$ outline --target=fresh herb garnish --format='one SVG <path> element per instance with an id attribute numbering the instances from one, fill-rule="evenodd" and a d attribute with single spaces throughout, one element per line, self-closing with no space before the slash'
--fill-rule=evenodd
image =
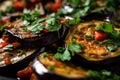
<path id="1" fill-rule="evenodd" d="M 106 49 L 108 49 L 110 51 L 115 51 L 120 45 L 120 32 L 114 29 L 114 26 L 110 23 L 103 23 L 102 25 L 95 28 L 97 30 L 99 30 L 104 32 L 108 34 L 109 35 L 109 39 L 102 41 L 101 44 L 105 44 L 106 45 Z"/>
<path id="2" fill-rule="evenodd" d="M 110 44 L 105 46 L 107 47 L 106 48 L 110 51 L 111 51 L 111 52 L 116 50 L 118 47 L 119 46 L 112 44 L 114 45 Z"/>
<path id="3" fill-rule="evenodd" d="M 94 29 L 99 30 L 100 30 L 104 32 L 112 34 L 114 32 L 114 28 L 112 24 L 110 23 L 103 23 L 102 25 L 98 26 Z"/>
<path id="4" fill-rule="evenodd" d="M 72 43 L 68 45 L 68 49 L 72 54 L 73 57 L 75 53 L 79 53 L 82 52 L 82 48 L 85 46 L 82 44 L 76 44 L 76 40 L 74 38 L 72 42 Z"/>
<path id="5" fill-rule="evenodd" d="M 69 19 L 67 21 L 66 26 L 72 26 L 78 24 L 81 20 L 78 16 L 77 18 Z"/>
<path id="6" fill-rule="evenodd" d="M 23 20 L 24 22 L 24 20 L 29 22 L 30 23 L 31 23 L 37 19 L 40 15 L 40 12 L 38 8 L 35 8 L 34 11 L 31 12 L 30 10 L 24 9 L 23 14 L 21 18 Z"/>
<path id="7" fill-rule="evenodd" d="M 96 1 L 93 1 L 93 0 L 84 0 L 84 1 L 83 0 L 66 0 L 66 4 L 69 5 L 70 7 L 75 8 L 70 12 L 70 14 L 72 14 L 73 17 L 80 17 L 85 15 L 93 11 L 92 10 L 94 10 L 96 8 L 97 4 Z M 68 12 L 69 13 L 69 12 Z M 64 13 L 63 14 L 64 14 Z"/>
<path id="8" fill-rule="evenodd" d="M 59 60 L 64 61 L 68 60 L 68 62 L 71 58 L 71 55 L 69 51 L 68 52 L 68 48 L 58 47 L 56 54 L 55 53 L 54 57 Z"/>
<path id="9" fill-rule="evenodd" d="M 26 20 L 23 21 L 24 25 L 28 26 L 29 24 L 29 27 L 27 27 L 27 31 L 28 30 L 34 33 L 39 33 L 43 30 L 45 29 L 51 32 L 55 31 L 59 31 L 60 27 L 61 29 L 62 24 L 60 24 L 59 20 L 60 22 L 60 18 L 56 17 L 56 14 L 54 13 L 52 14 L 47 18 L 49 19 L 43 18 L 37 19 L 31 22 L 30 22 Z M 46 23 L 43 25 L 42 22 Z"/>
<path id="10" fill-rule="evenodd" d="M 75 40 L 72 40 L 74 41 L 65 48 L 61 47 L 58 47 L 56 54 L 55 53 L 54 57 L 59 60 L 64 61 L 68 60 L 68 61 L 72 59 L 70 58 L 76 54 L 74 53 L 79 53 L 83 51 L 81 50 L 84 46 L 81 44 L 76 44 Z"/>
<path id="11" fill-rule="evenodd" d="M 56 66 L 52 65 L 47 68 L 52 71 L 56 68 L 54 67 Z"/>
<path id="12" fill-rule="evenodd" d="M 47 20 L 46 21 L 47 25 L 46 23 L 45 29 L 46 29 L 52 32 L 54 31 L 58 31 L 61 27 L 61 23 L 60 25 L 55 17 L 54 18 L 50 18 Z"/>
<path id="13" fill-rule="evenodd" d="M 2 32 L 8 24 L 7 23 L 3 25 L 0 27 L 0 32 Z"/>
<path id="14" fill-rule="evenodd" d="M 20 55 L 24 54 L 24 50 L 20 49 L 17 51 Z"/>
<path id="15" fill-rule="evenodd" d="M 5 13 L 1 10 L 0 11 L 0 20 L 4 15 Z"/>
<path id="16" fill-rule="evenodd" d="M 88 6 L 82 9 L 83 10 L 77 9 L 72 11 L 73 18 L 74 17 L 80 17 L 85 15 L 91 12 L 89 12 L 90 7 Z"/>
<path id="17" fill-rule="evenodd" d="M 89 77 L 88 80 L 120 80 L 120 76 L 111 72 L 106 70 L 96 71 L 89 70 L 88 73 Z"/>
<path id="18" fill-rule="evenodd" d="M 47 52 L 43 52 L 40 56 L 42 56 L 44 58 L 48 56 Z"/>
<path id="19" fill-rule="evenodd" d="M 36 24 L 32 24 L 31 27 L 28 27 L 27 30 L 29 30 L 33 32 L 34 33 L 39 33 L 43 30 L 44 26 L 43 25 L 39 23 L 34 23 Z"/>
<path id="20" fill-rule="evenodd" d="M 12 6 L 7 6 L 5 12 L 10 13 L 15 12 L 17 10 Z"/>
<path id="21" fill-rule="evenodd" d="M 3 47 L 4 50 L 13 50 L 13 45 L 11 44 L 6 45 L 8 46 Z"/>
<path id="22" fill-rule="evenodd" d="M 83 37 L 87 40 L 91 40 L 94 39 L 94 36 L 83 35 L 85 36 Z"/>

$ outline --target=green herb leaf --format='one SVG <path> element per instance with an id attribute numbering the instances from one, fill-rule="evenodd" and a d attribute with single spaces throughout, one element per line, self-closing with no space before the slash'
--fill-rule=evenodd
<path id="1" fill-rule="evenodd" d="M 8 24 L 7 23 L 3 25 L 0 27 L 0 32 L 2 32 Z"/>
<path id="2" fill-rule="evenodd" d="M 62 26 L 58 23 L 56 18 L 48 18 L 50 19 L 46 20 L 47 24 L 46 23 L 45 29 L 46 29 L 52 32 L 54 31 L 58 31 L 61 27 Z"/>
<path id="3" fill-rule="evenodd" d="M 73 57 L 75 53 L 78 53 L 83 51 L 81 50 L 84 46 L 81 44 L 82 45 L 76 44 L 75 40 L 73 40 L 72 44 L 68 45 L 69 46 L 65 48 L 61 47 L 58 47 L 56 54 L 54 56 L 55 58 L 62 61 L 67 61 L 65 60 L 70 61 L 72 57 L 72 55 Z"/>
<path id="4" fill-rule="evenodd" d="M 17 51 L 20 55 L 24 54 L 24 50 L 20 49 Z"/>
<path id="5" fill-rule="evenodd" d="M 5 12 L 10 13 L 15 12 L 17 10 L 12 6 L 8 6 L 7 5 L 6 10 Z"/>
<path id="6" fill-rule="evenodd" d="M 82 52 L 83 45 L 81 44 L 76 44 L 76 40 L 73 40 L 72 44 L 70 44 L 68 45 L 68 49 L 71 51 L 72 55 L 73 57 L 75 53 L 79 53 Z"/>
<path id="7" fill-rule="evenodd" d="M 105 32 L 108 33 L 113 33 L 114 32 L 114 28 L 112 24 L 110 23 L 103 23 L 102 25 L 95 28 L 96 30 L 100 30 Z"/>
<path id="8" fill-rule="evenodd" d="M 48 56 L 47 52 L 43 52 L 40 56 L 42 56 L 44 58 Z"/>
<path id="9" fill-rule="evenodd" d="M 26 20 L 24 20 L 23 23 L 24 26 L 27 26 L 31 23 Z"/>
<path id="10" fill-rule="evenodd" d="M 71 55 L 67 48 L 66 48 L 62 56 L 62 61 L 66 61 L 67 59 L 67 61 L 71 60 Z"/>
<path id="11" fill-rule="evenodd" d="M 57 59 L 62 61 L 66 61 L 67 60 L 69 61 L 71 59 L 71 56 L 70 53 L 67 48 L 64 51 L 63 50 L 62 51 L 58 51 L 54 56 Z M 61 48 L 61 49 L 64 49 L 64 48 Z M 60 49 L 60 48 L 59 48 Z"/>
<path id="12" fill-rule="evenodd" d="M 116 45 L 107 45 L 106 48 L 110 51 L 114 51 L 119 47 Z"/>
<path id="13" fill-rule="evenodd" d="M 43 30 L 44 26 L 42 24 L 38 23 L 34 24 L 32 24 L 31 27 L 28 27 L 27 30 L 29 30 L 34 33 L 39 33 Z"/>
<path id="14" fill-rule="evenodd" d="M 0 20 L 5 14 L 1 9 L 0 12 Z"/>
<path id="15" fill-rule="evenodd" d="M 8 46 L 3 47 L 4 50 L 13 50 L 13 45 L 11 44 L 6 45 Z"/>
<path id="16" fill-rule="evenodd" d="M 94 36 L 83 35 L 85 36 L 83 37 L 87 40 L 91 40 L 94 39 Z"/>
<path id="17" fill-rule="evenodd" d="M 40 15 L 40 11 L 36 8 L 35 7 L 34 11 L 31 12 L 30 10 L 24 9 L 23 14 L 21 18 L 23 20 L 25 20 L 31 23 L 35 21 L 39 16 Z"/>
<path id="18" fill-rule="evenodd" d="M 54 67 L 56 66 L 52 65 L 47 68 L 52 71 L 56 68 Z"/>
<path id="19" fill-rule="evenodd" d="M 72 12 L 72 15 L 75 17 L 80 17 L 86 15 L 88 12 L 89 14 L 89 11 L 90 7 L 88 6 L 82 9 L 83 10 L 78 9 L 77 11 L 77 9 Z"/>
<path id="20" fill-rule="evenodd" d="M 56 52 L 58 53 L 55 53 L 54 57 L 59 60 L 62 60 L 62 53 Z"/>
<path id="21" fill-rule="evenodd" d="M 96 71 L 89 70 L 88 73 L 89 77 L 88 80 L 120 80 L 120 76 L 111 72 L 106 70 Z"/>
<path id="22" fill-rule="evenodd" d="M 67 25 L 71 26 L 69 25 L 76 25 L 77 24 L 82 20 L 78 17 L 73 19 L 68 19 Z"/>

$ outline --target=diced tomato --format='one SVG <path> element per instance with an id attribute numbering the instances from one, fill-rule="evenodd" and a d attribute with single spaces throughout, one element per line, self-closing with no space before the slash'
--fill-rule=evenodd
<path id="1" fill-rule="evenodd" d="M 4 28 L 9 29 L 13 27 L 12 24 L 10 24 L 8 25 Z"/>
<path id="2" fill-rule="evenodd" d="M 0 43 L 0 48 L 2 48 L 9 44 L 9 43 L 5 41 Z"/>
<path id="3" fill-rule="evenodd" d="M 62 6 L 62 0 L 55 0 L 55 3 L 48 3 L 47 6 L 48 8 L 55 12 L 57 12 Z"/>
<path id="4" fill-rule="evenodd" d="M 31 0 L 31 3 L 36 3 L 40 2 L 40 0 Z"/>
<path id="5" fill-rule="evenodd" d="M 9 42 L 9 38 L 5 35 L 3 35 L 2 38 L 3 41 L 8 42 Z"/>
<path id="6" fill-rule="evenodd" d="M 95 38 L 93 39 L 100 41 L 102 41 L 108 38 L 108 36 L 105 32 L 96 30 L 95 33 Z"/>
<path id="7" fill-rule="evenodd" d="M 20 78 L 22 79 L 20 80 L 24 79 L 25 80 L 29 80 L 33 72 L 31 68 L 32 62 L 30 62 L 27 67 L 17 72 L 17 76 Z"/>
<path id="8" fill-rule="evenodd" d="M 32 70 L 31 67 L 26 67 L 26 68 L 17 72 L 17 76 L 21 78 L 22 79 L 29 79 L 30 78 L 32 74 Z"/>
<path id="9" fill-rule="evenodd" d="M 5 64 L 7 65 L 11 64 L 10 58 L 4 58 Z"/>
<path id="10" fill-rule="evenodd" d="M 5 54 L 4 57 L 5 64 L 7 65 L 11 64 L 11 60 L 10 59 L 9 54 Z"/>
<path id="11" fill-rule="evenodd" d="M 60 3 L 58 4 L 62 3 L 62 0 L 55 0 L 55 3 Z"/>
<path id="12" fill-rule="evenodd" d="M 22 10 L 26 7 L 26 3 L 24 1 L 14 0 L 13 5 L 13 7 L 17 9 L 18 10 Z"/>
<path id="13" fill-rule="evenodd" d="M 43 28 L 42 32 L 46 33 L 50 31 L 46 29 L 44 29 Z"/>
<path id="14" fill-rule="evenodd" d="M 37 76 L 34 74 L 32 74 L 30 78 L 30 80 L 38 80 Z"/>
<path id="15" fill-rule="evenodd" d="M 55 12 L 56 12 L 61 8 L 61 4 L 54 4 L 53 7 L 52 11 L 53 10 Z"/>
<path id="16" fill-rule="evenodd" d="M 2 18 L 2 22 L 5 23 L 10 22 L 10 18 L 8 17 L 4 17 L 6 18 Z"/>

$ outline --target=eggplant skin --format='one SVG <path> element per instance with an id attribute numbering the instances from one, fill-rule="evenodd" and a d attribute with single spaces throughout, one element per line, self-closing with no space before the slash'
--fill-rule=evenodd
<path id="1" fill-rule="evenodd" d="M 66 80 L 83 80 L 87 79 L 88 76 L 87 71 L 84 70 L 80 68 L 76 67 L 72 68 L 74 67 L 71 67 L 71 65 L 68 65 L 64 63 L 59 61 L 54 58 L 52 57 L 54 56 L 50 56 L 51 60 L 50 62 L 48 57 L 43 58 L 40 56 L 39 56 L 35 58 L 33 62 L 32 68 L 34 72 L 40 80 L 49 80 L 47 79 L 52 80 L 52 79 L 57 80 L 63 80 L 61 79 Z M 56 64 L 58 63 L 57 68 L 56 66 L 54 70 L 50 70 L 48 66 L 50 66 L 51 63 Z M 65 66 L 62 68 L 61 67 L 61 66 Z M 62 73 L 61 69 L 62 70 L 64 71 Z M 54 60 L 51 59 L 53 58 Z M 48 55 L 49 57 L 49 54 Z M 55 63 L 54 61 L 55 60 Z M 69 72 L 71 73 L 68 73 Z"/>
<path id="2" fill-rule="evenodd" d="M 37 34 L 38 35 L 34 35 L 28 38 L 23 38 L 19 35 L 15 33 L 8 29 L 4 29 L 6 30 L 4 31 L 12 37 L 16 39 L 24 46 L 28 46 L 32 48 L 37 47 L 41 47 L 52 44 L 54 42 L 65 37 L 66 33 L 68 29 L 63 25 L 59 31 L 50 32 Z M 28 33 L 27 35 L 29 35 Z"/>
<path id="3" fill-rule="evenodd" d="M 82 17 L 81 16 L 81 20 L 86 21 L 97 20 L 104 21 L 111 22 L 113 14 L 112 14 L 108 12 L 104 11 L 101 13 L 94 12 L 86 15 Z"/>

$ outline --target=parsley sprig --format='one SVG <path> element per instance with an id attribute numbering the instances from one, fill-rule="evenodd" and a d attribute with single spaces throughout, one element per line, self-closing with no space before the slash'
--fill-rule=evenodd
<path id="1" fill-rule="evenodd" d="M 67 61 L 71 60 L 72 56 L 73 56 L 77 53 L 78 53 L 82 52 L 82 48 L 85 47 L 81 44 L 76 44 L 76 41 L 74 39 L 73 42 L 66 47 L 67 48 L 62 47 L 58 47 L 56 54 L 53 56 L 57 59 L 63 61 Z"/>
<path id="2" fill-rule="evenodd" d="M 96 71 L 89 70 L 88 73 L 89 77 L 88 80 L 120 80 L 120 76 L 111 72 L 106 70 Z"/>
<path id="3" fill-rule="evenodd" d="M 36 8 L 31 12 L 30 10 L 24 9 L 23 14 L 21 18 L 24 22 L 25 21 L 30 24 L 31 23 L 37 19 L 40 15 L 40 12 L 38 8 Z"/>
<path id="4" fill-rule="evenodd" d="M 45 18 L 39 18 L 40 14 L 38 10 L 36 9 L 32 12 L 31 12 L 28 10 L 24 10 L 24 13 L 22 17 L 21 18 L 23 21 L 24 26 L 28 27 L 26 29 L 36 34 L 36 33 L 40 33 L 41 31 L 45 29 L 51 32 L 55 31 L 59 31 L 60 27 L 61 29 L 62 24 L 60 24 L 60 18 L 58 15 L 57 17 L 55 13 L 50 14 L 48 18 L 47 19 Z M 44 25 L 41 23 L 43 22 L 47 23 Z"/>

